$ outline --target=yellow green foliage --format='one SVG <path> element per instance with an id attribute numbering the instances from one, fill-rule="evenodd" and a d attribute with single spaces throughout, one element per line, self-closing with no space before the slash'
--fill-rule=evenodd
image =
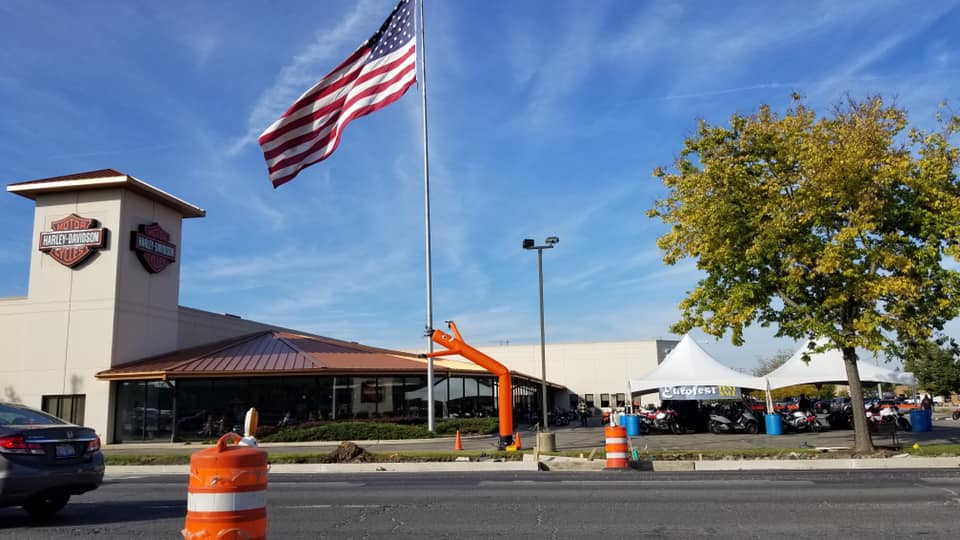
<path id="1" fill-rule="evenodd" d="M 730 331 L 734 342 L 741 345 L 743 328 L 753 323 L 775 324 L 780 334 L 796 338 L 826 337 L 838 348 L 880 350 L 894 339 L 923 339 L 960 313 L 960 274 L 941 265 L 945 258 L 957 256 L 960 243 L 960 185 L 957 180 L 958 149 L 948 140 L 960 125 L 955 119 L 942 123 L 938 133 L 908 128 L 907 112 L 875 97 L 838 106 L 831 116 L 819 117 L 796 96 L 792 107 L 781 116 L 766 105 L 750 116 L 733 115 L 727 127 L 701 122 L 695 135 L 687 139 L 672 169 L 658 168 L 654 173 L 669 191 L 649 212 L 672 227 L 657 242 L 668 265 L 690 256 L 705 275 L 681 305 L 682 318 L 672 329 L 681 333 L 696 327 L 719 337 Z"/>

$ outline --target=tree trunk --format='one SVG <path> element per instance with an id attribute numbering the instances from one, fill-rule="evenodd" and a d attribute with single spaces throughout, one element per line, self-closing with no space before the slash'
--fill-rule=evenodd
<path id="1" fill-rule="evenodd" d="M 842 348 L 847 376 L 854 422 L 855 440 L 855 453 L 871 453 L 875 451 L 868 428 L 864 405 L 862 386 L 859 373 L 855 348 Z"/>

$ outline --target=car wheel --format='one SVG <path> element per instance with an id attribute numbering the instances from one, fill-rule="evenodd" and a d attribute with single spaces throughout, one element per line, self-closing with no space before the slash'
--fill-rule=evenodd
<path id="1" fill-rule="evenodd" d="M 37 518 L 45 518 L 53 516 L 65 506 L 70 498 L 70 494 L 61 494 L 48 494 L 39 496 L 27 502 L 23 505 L 24 510 L 31 516 Z"/>

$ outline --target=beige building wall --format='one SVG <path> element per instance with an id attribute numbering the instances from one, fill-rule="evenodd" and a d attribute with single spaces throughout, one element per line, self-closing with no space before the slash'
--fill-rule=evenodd
<path id="1" fill-rule="evenodd" d="M 81 394 L 85 395 L 84 424 L 95 429 L 105 441 L 109 441 L 112 409 L 110 383 L 96 379 L 95 373 L 127 362 L 176 349 L 178 327 L 179 259 L 160 273 L 151 274 L 143 267 L 130 246 L 130 235 L 139 225 L 158 222 L 170 235 L 180 254 L 182 213 L 147 193 L 123 187 L 92 189 L 88 187 L 70 191 L 47 190 L 46 183 L 38 182 L 36 190 L 25 195 L 35 200 L 34 226 L 31 241 L 30 271 L 27 297 L 0 299 L 0 340 L 9 347 L 0 362 L 0 399 L 41 408 L 43 396 Z M 70 269 L 38 249 L 40 233 L 51 230 L 51 223 L 73 213 L 100 221 L 98 225 L 107 229 L 106 245 L 76 267 Z"/>
<path id="2" fill-rule="evenodd" d="M 548 381 L 566 386 L 571 392 L 580 396 L 593 394 L 595 406 L 600 407 L 600 394 L 608 394 L 615 405 L 615 394 L 622 393 L 629 400 L 628 379 L 637 378 L 653 369 L 678 342 L 671 340 L 647 340 L 591 343 L 548 343 L 545 348 L 546 368 L 546 377 Z M 513 345 L 477 347 L 481 351 L 507 366 L 509 369 L 539 378 L 542 372 L 541 349 L 539 344 L 531 345 Z M 641 404 L 658 403 L 657 394 L 642 397 Z M 570 402 L 556 402 L 548 404 L 551 408 L 570 409 Z"/>
<path id="3" fill-rule="evenodd" d="M 178 336 L 176 349 L 183 349 L 227 339 L 238 336 L 272 329 L 283 330 L 287 329 L 241 318 L 236 316 L 216 313 L 180 306 L 178 312 Z M 289 331 L 299 333 L 293 330 Z"/>

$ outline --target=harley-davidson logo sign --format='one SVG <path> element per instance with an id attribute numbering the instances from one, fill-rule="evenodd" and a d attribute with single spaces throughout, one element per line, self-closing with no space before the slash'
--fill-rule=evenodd
<path id="1" fill-rule="evenodd" d="M 98 226 L 97 220 L 85 218 L 72 214 L 62 219 L 53 221 L 49 232 L 41 232 L 39 243 L 39 250 L 48 254 L 56 261 L 68 267 L 75 267 L 92 255 L 95 251 L 105 247 L 107 230 Z"/>
<path id="2" fill-rule="evenodd" d="M 140 225 L 137 231 L 131 231 L 131 249 L 135 251 L 138 258 L 145 268 L 151 273 L 159 273 L 176 260 L 176 246 L 169 242 L 170 234 L 163 229 L 158 223 L 147 225 Z"/>

